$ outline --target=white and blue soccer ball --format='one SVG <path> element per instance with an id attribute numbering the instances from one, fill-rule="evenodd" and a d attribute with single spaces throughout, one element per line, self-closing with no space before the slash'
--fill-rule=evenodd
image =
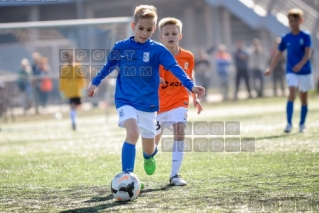
<path id="1" fill-rule="evenodd" d="M 121 172 L 114 177 L 111 183 L 111 190 L 114 197 L 117 201 L 132 201 L 137 198 L 140 193 L 141 188 L 141 184 L 140 181 L 136 175 L 130 172 Z"/>

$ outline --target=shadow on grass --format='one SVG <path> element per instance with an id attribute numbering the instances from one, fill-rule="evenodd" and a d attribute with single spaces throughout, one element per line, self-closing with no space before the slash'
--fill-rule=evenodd
<path id="1" fill-rule="evenodd" d="M 258 140 L 271 139 L 282 138 L 290 136 L 294 136 L 298 134 L 301 134 L 299 133 L 286 133 L 278 135 L 273 135 L 261 137 L 257 137 L 254 139 Z"/>
<path id="2" fill-rule="evenodd" d="M 105 201 L 111 200 L 113 199 L 113 195 L 111 193 L 110 195 L 103 197 L 94 197 L 90 199 L 92 200 L 88 200 L 83 203 L 91 203 Z"/>
<path id="3" fill-rule="evenodd" d="M 114 207 L 124 205 L 128 205 L 132 203 L 130 202 L 119 202 L 114 200 L 114 202 L 99 205 L 90 207 L 86 207 L 62 211 L 59 213 L 87 213 L 85 212 L 92 213 L 96 213 L 102 210 L 103 210 Z M 83 202 L 86 203 L 93 203 L 107 201 L 113 200 L 113 196 L 111 193 L 110 195 L 99 197 L 94 197 L 89 200 Z M 143 194 L 153 192 L 166 190 L 171 188 L 174 187 L 170 185 L 166 185 L 159 188 L 150 189 L 146 189 L 142 190 L 139 196 L 143 196 Z"/>
<path id="4" fill-rule="evenodd" d="M 159 188 L 151 189 L 145 189 L 141 191 L 141 195 L 143 196 L 143 194 L 153 192 L 167 190 L 173 187 L 173 186 L 168 184 Z"/>
<path id="5" fill-rule="evenodd" d="M 102 210 L 103 210 L 117 206 L 124 205 L 126 205 L 130 203 L 128 202 L 122 202 L 114 201 L 114 202 L 106 204 L 103 204 L 91 207 L 86 207 L 69 210 L 59 212 L 61 213 L 96 213 Z M 113 200 L 113 195 L 112 198 Z"/>

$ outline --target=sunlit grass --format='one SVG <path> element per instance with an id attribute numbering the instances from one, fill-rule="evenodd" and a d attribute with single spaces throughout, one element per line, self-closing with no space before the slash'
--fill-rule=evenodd
<path id="1" fill-rule="evenodd" d="M 210 104 L 204 104 L 204 112 L 198 116 L 191 107 L 188 118 L 192 121 L 239 121 L 241 130 L 237 137 L 255 137 L 255 152 L 186 152 L 181 174 L 190 183 L 184 187 L 167 187 L 171 162 L 171 153 L 160 151 L 156 157 L 157 169 L 155 175 L 147 176 L 143 170 L 143 162 L 140 141 L 137 147 L 137 155 L 135 172 L 146 187 L 137 200 L 127 203 L 117 203 L 112 198 L 109 185 L 114 175 L 121 170 L 120 153 L 122 143 L 125 137 L 125 130 L 117 127 L 117 116 L 113 108 L 106 117 L 105 111 L 95 109 L 94 113 L 82 111 L 78 120 L 78 132 L 72 132 L 66 113 L 62 120 L 56 120 L 53 115 L 19 118 L 13 123 L 1 123 L 0 142 L 0 212 L 105 212 L 111 211 L 128 212 L 196 212 L 233 212 L 254 210 L 294 212 L 303 207 L 305 211 L 319 211 L 319 141 L 318 137 L 319 127 L 319 105 L 315 104 L 318 98 L 314 97 L 310 101 L 310 109 L 307 121 L 308 132 L 303 134 L 298 133 L 299 111 L 299 102 L 295 104 L 294 125 L 293 133 L 287 134 L 283 133 L 285 122 L 285 100 L 281 98 L 266 99 Z"/>

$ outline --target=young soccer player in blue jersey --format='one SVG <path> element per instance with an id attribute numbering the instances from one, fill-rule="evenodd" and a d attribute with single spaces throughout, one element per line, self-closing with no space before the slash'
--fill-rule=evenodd
<path id="1" fill-rule="evenodd" d="M 307 92 L 313 88 L 313 82 L 312 71 L 310 62 L 311 50 L 311 35 L 307 32 L 301 30 L 300 26 L 303 21 L 303 12 L 299 9 L 293 9 L 288 12 L 289 25 L 291 32 L 283 36 L 280 44 L 279 44 L 277 52 L 271 63 L 270 67 L 266 70 L 265 75 L 270 75 L 278 62 L 282 56 L 283 51 L 287 49 L 287 55 L 286 76 L 287 84 L 289 88 L 289 93 L 286 110 L 287 116 L 287 125 L 284 131 L 288 133 L 291 132 L 293 124 L 292 122 L 294 103 L 298 88 L 301 101 L 301 111 L 299 127 L 299 132 L 305 132 L 305 124 L 306 116 L 308 111 Z"/>
<path id="2" fill-rule="evenodd" d="M 203 87 L 197 86 L 188 78 L 186 74 L 178 64 L 171 53 L 161 44 L 150 39 L 151 35 L 155 32 L 157 21 L 157 12 L 155 6 L 141 5 L 135 8 L 134 16 L 134 20 L 131 25 L 134 32 L 134 36 L 116 43 L 108 56 L 108 61 L 93 80 L 87 91 L 89 96 L 92 97 L 95 90 L 102 80 L 116 68 L 119 72 L 117 79 L 115 97 L 115 103 L 117 111 L 119 115 L 119 127 L 125 128 L 127 134 L 122 149 L 122 172 L 133 172 L 134 168 L 136 148 L 135 146 L 141 134 L 144 159 L 144 169 L 147 174 L 151 175 L 155 172 L 156 164 L 154 156 L 157 152 L 154 138 L 156 134 L 156 113 L 159 109 L 159 102 L 158 89 L 160 81 L 159 72 L 159 65 L 163 65 L 166 69 L 171 71 L 182 83 L 185 87 L 200 97 L 204 95 L 205 91 Z"/>

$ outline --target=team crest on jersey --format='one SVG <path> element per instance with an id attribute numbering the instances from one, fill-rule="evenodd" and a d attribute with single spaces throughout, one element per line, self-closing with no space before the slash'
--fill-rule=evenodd
<path id="1" fill-rule="evenodd" d="M 304 44 L 304 40 L 302 39 L 300 39 L 300 45 L 303 45 Z"/>
<path id="2" fill-rule="evenodd" d="M 184 67 L 186 69 L 188 69 L 189 63 L 187 62 L 185 62 Z"/>
<path id="3" fill-rule="evenodd" d="M 150 58 L 149 60 L 150 53 L 148 52 L 144 52 L 143 57 L 143 61 L 145 62 L 149 62 Z"/>

